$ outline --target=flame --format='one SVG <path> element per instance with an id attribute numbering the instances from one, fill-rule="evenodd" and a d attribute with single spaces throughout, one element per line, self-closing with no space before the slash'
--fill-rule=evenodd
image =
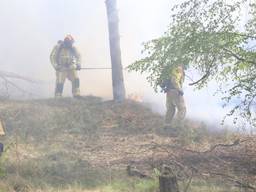
<path id="1" fill-rule="evenodd" d="M 140 102 L 140 103 L 143 102 L 143 96 L 141 94 L 135 93 L 130 94 L 128 95 L 128 99 L 133 101 Z"/>

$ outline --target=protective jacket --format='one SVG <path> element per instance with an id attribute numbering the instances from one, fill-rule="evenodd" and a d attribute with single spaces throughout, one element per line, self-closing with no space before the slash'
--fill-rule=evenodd
<path id="1" fill-rule="evenodd" d="M 53 49 L 50 56 L 50 59 L 53 66 L 56 70 L 67 70 L 79 68 L 81 67 L 81 57 L 77 49 L 73 46 L 69 48 L 70 47 L 66 47 L 62 44 L 57 44 Z"/>
<path id="2" fill-rule="evenodd" d="M 183 85 L 184 81 L 185 74 L 183 68 L 180 66 L 178 66 L 174 68 L 170 71 L 170 75 L 169 79 L 170 77 L 171 89 L 176 89 L 181 90 Z"/>

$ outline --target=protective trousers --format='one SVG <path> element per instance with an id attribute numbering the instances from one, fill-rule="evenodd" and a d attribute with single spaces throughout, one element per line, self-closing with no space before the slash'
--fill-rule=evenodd
<path id="1" fill-rule="evenodd" d="M 65 70 L 61 71 L 56 71 L 56 84 L 55 93 L 55 97 L 61 97 L 63 92 L 64 85 L 66 78 L 72 82 L 72 92 L 73 96 L 79 96 L 80 94 L 80 82 L 78 77 L 77 72 L 76 70 Z"/>
<path id="2" fill-rule="evenodd" d="M 176 111 L 177 109 L 177 123 L 179 123 L 185 118 L 186 112 L 186 108 L 184 98 L 183 96 L 179 94 L 178 90 L 174 89 L 170 89 L 166 94 L 166 106 L 167 112 L 166 110 L 165 124 L 168 125 L 172 125 L 173 121 Z"/>

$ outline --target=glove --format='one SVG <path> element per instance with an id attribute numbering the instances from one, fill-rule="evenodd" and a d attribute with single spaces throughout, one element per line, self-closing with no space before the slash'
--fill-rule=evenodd
<path id="1" fill-rule="evenodd" d="M 181 96 L 185 95 L 184 94 L 183 90 L 178 90 L 178 94 Z"/>
<path id="2" fill-rule="evenodd" d="M 167 79 L 163 81 L 160 83 L 161 90 L 162 88 L 161 92 L 164 92 L 165 93 L 169 91 L 171 87 L 171 83 L 169 79 Z"/>
<path id="3" fill-rule="evenodd" d="M 81 65 L 77 65 L 76 70 L 81 70 Z"/>

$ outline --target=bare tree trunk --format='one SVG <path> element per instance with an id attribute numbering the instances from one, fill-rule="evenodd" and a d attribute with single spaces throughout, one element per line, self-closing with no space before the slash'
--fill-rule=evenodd
<path id="1" fill-rule="evenodd" d="M 106 4 L 108 20 L 109 34 L 110 49 L 112 68 L 112 78 L 113 94 L 114 100 L 120 102 L 124 101 L 125 97 L 125 89 L 123 75 L 123 71 L 121 57 L 120 41 L 119 28 L 119 23 L 118 14 L 116 6 L 116 0 L 106 0 Z"/>
<path id="2" fill-rule="evenodd" d="M 160 192 L 179 192 L 179 190 L 176 177 L 174 176 L 167 175 L 163 175 L 159 177 L 159 184 Z"/>
<path id="3" fill-rule="evenodd" d="M 173 172 L 171 168 L 165 165 L 163 165 L 161 175 L 159 177 L 159 186 L 160 192 L 179 192 L 178 181 L 177 183 L 177 178 Z"/>

